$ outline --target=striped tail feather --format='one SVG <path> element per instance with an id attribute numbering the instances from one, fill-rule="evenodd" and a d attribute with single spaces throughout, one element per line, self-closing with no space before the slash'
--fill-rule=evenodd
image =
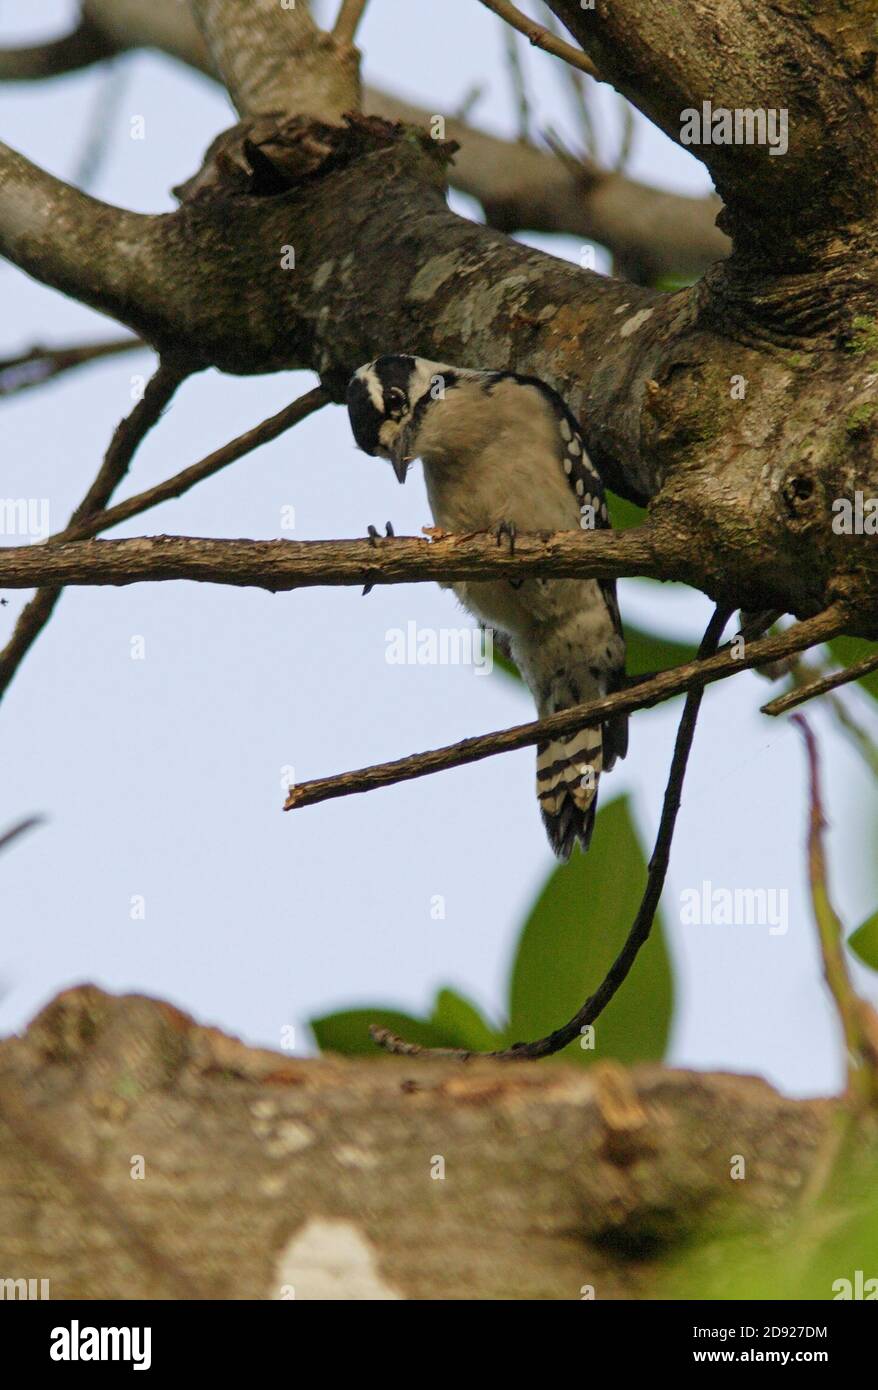
<path id="1" fill-rule="evenodd" d="M 581 729 L 572 734 L 537 746 L 537 793 L 543 820 L 549 840 L 556 855 L 563 860 L 568 860 L 577 838 L 585 851 L 588 847 L 594 825 L 598 781 L 603 767 L 603 730 L 599 727 Z"/>

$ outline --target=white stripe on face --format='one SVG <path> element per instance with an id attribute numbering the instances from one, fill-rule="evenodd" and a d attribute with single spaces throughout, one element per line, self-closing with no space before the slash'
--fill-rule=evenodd
<path id="1" fill-rule="evenodd" d="M 373 370 L 374 364 L 369 364 L 358 370 L 356 374 L 366 385 L 370 401 L 377 411 L 383 416 L 385 410 L 383 390 L 379 375 Z"/>

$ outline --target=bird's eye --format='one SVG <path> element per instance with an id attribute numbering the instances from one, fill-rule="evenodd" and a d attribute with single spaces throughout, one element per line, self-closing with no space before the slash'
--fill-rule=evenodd
<path id="1" fill-rule="evenodd" d="M 405 393 L 401 388 L 391 386 L 385 394 L 385 407 L 389 414 L 396 416 L 401 415 L 407 405 L 407 399 Z"/>

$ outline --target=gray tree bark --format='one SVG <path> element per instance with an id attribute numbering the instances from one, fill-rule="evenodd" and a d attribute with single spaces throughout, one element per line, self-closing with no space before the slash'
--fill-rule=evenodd
<path id="1" fill-rule="evenodd" d="M 723 199 L 722 234 L 711 229 L 713 209 L 585 172 L 575 180 L 535 149 L 498 172 L 495 143 L 449 121 L 444 135 L 461 140 L 457 180 L 484 202 L 494 228 L 456 218 L 444 201 L 454 151 L 424 129 L 424 116 L 379 97 L 371 108 L 415 126 L 362 115 L 357 50 L 314 24 L 303 2 L 290 11 L 269 0 L 152 0 L 85 0 L 83 28 L 51 48 L 0 54 L 0 79 L 35 79 L 137 46 L 157 47 L 225 81 L 242 119 L 214 144 L 171 215 L 144 216 L 94 201 L 0 145 L 0 252 L 28 273 L 135 329 L 169 361 L 241 374 L 309 367 L 339 402 L 352 369 L 381 351 L 409 349 L 436 359 L 536 373 L 560 389 L 580 417 L 590 451 L 616 491 L 650 505 L 650 523 L 639 531 L 547 541 L 527 537 L 513 560 L 478 543 L 402 544 L 394 577 L 410 578 L 425 551 L 423 577 L 541 564 L 551 573 L 650 574 L 683 579 L 723 601 L 809 616 L 831 607 L 852 632 L 878 636 L 878 545 L 832 528 L 834 500 L 878 493 L 878 248 L 876 244 L 878 0 L 700 0 L 598 0 L 591 12 L 568 0 L 551 5 L 603 75 L 674 139 L 685 107 L 782 108 L 789 112 L 789 154 L 774 158 L 764 145 L 709 146 L 701 151 Z M 0 1044 L 0 1250 L 5 1268 L 51 1279 L 54 1297 L 406 1297 L 659 1297 L 673 1252 L 705 1229 L 748 1231 L 789 1221 L 825 1167 L 838 1105 L 784 1100 L 757 1080 L 641 1069 L 524 1069 L 485 1064 L 303 1062 L 245 1047 L 153 1000 L 114 1000 L 89 987 L 60 996 L 21 1038 Z M 52 545 L 0 555 L 0 583 L 120 583 L 175 576 L 248 583 L 352 582 L 385 545 L 366 551 L 162 539 Z M 655 273 L 689 264 L 705 271 L 693 288 L 673 294 L 583 271 L 512 242 L 503 232 L 522 223 L 602 236 L 621 258 Z M 751 1163 L 748 1182 L 729 1180 L 734 1154 Z"/>
<path id="2" fill-rule="evenodd" d="M 745 1234 L 782 1236 L 836 1139 L 834 1102 L 787 1100 L 755 1078 L 597 1065 L 592 1069 L 399 1061 L 306 1061 L 254 1048 L 194 1022 L 172 1006 L 138 996 L 114 998 L 89 985 L 63 993 L 35 1019 L 23 1037 L 0 1042 L 0 1252 L 3 1276 L 49 1279 L 51 1298 L 366 1299 L 597 1299 L 674 1297 L 673 1262 L 688 1243 Z"/>
<path id="3" fill-rule="evenodd" d="M 823 2 L 802 15 L 775 5 L 769 27 L 754 3 L 705 4 L 676 18 L 643 0 L 554 7 L 609 79 L 672 135 L 679 135 L 680 111 L 712 92 L 714 105 L 783 107 L 789 111 L 790 153 L 775 159 L 764 145 L 711 146 L 701 151 L 726 201 L 722 216 L 734 249 L 691 289 L 669 296 L 566 266 L 451 214 L 443 201 L 449 154 L 440 143 L 375 123 L 333 124 L 360 99 L 354 50 L 316 29 L 304 8 L 242 7 L 230 2 L 194 6 L 204 42 L 160 7 L 152 43 L 174 31 L 175 51 L 221 65 L 244 122 L 217 143 L 177 213 L 151 219 L 104 206 L 60 184 L 9 150 L 0 151 L 0 250 L 29 272 L 125 322 L 162 350 L 238 373 L 312 367 L 338 400 L 352 368 L 391 345 L 440 359 L 532 371 L 558 387 L 581 417 L 590 450 L 613 488 L 643 502 L 677 534 L 681 573 L 718 599 L 808 615 L 838 598 L 850 603 L 853 629 L 872 635 L 878 624 L 878 546 L 833 529 L 833 501 L 878 492 L 878 449 L 874 405 L 878 343 L 876 307 L 875 3 Z M 144 42 L 149 19 L 91 0 L 88 19 Z M 282 269 L 283 247 L 294 247 L 296 271 Z"/>

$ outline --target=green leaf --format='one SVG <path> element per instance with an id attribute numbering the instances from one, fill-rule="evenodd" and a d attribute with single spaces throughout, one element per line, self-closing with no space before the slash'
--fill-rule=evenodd
<path id="1" fill-rule="evenodd" d="M 493 653 L 493 669 L 501 671 L 506 676 L 520 682 L 521 680 L 520 674 L 515 664 L 495 647 Z"/>
<path id="2" fill-rule="evenodd" d="M 876 644 L 861 638 L 842 636 L 830 640 L 828 645 L 839 664 L 843 666 L 849 666 L 876 652 Z M 868 692 L 878 702 L 878 671 L 874 671 L 858 680 L 857 685 Z"/>
<path id="3" fill-rule="evenodd" d="M 878 911 L 870 917 L 848 938 L 848 944 L 861 961 L 873 969 L 878 970 Z"/>
<path id="4" fill-rule="evenodd" d="M 375 1044 L 368 1033 L 371 1024 L 388 1028 L 408 1040 L 426 1046 L 449 1046 L 448 1037 L 434 1024 L 382 1006 L 344 1011 L 310 1020 L 310 1027 L 321 1051 L 332 1051 L 348 1056 L 367 1055 L 376 1059 L 385 1055 Z"/>
<path id="5" fill-rule="evenodd" d="M 449 988 L 444 988 L 438 993 L 430 1023 L 446 1040 L 445 1045 L 481 1051 L 497 1049 L 503 1042 L 502 1037 L 490 1027 L 477 1008 L 468 999 Z"/>
<path id="6" fill-rule="evenodd" d="M 627 797 L 611 801 L 599 813 L 588 855 L 577 853 L 551 874 L 525 924 L 512 972 L 509 1041 L 531 1040 L 549 1033 L 571 1017 L 599 984 L 623 944 L 637 911 L 646 879 L 646 859 L 633 822 Z M 627 1063 L 664 1056 L 673 1010 L 673 983 L 661 917 L 658 913 L 648 942 L 642 949 L 627 980 L 595 1025 L 595 1047 L 587 1050 L 575 1042 L 561 1054 L 567 1060 L 586 1064 L 611 1057 Z"/>
<path id="7" fill-rule="evenodd" d="M 643 524 L 647 517 L 646 509 L 608 490 L 606 495 L 610 518 L 613 528 L 617 530 L 625 530 Z"/>
<path id="8" fill-rule="evenodd" d="M 626 668 L 629 675 L 638 675 L 663 670 L 692 661 L 697 657 L 697 645 L 643 631 L 629 624 L 625 624 L 626 654 Z"/>
<path id="9" fill-rule="evenodd" d="M 667 669 L 694 660 L 697 654 L 697 645 L 646 631 L 627 623 L 624 625 L 626 645 L 626 669 L 629 675 L 639 675 Z M 519 681 L 520 676 L 515 665 L 495 648 L 493 655 L 494 668 Z"/>

